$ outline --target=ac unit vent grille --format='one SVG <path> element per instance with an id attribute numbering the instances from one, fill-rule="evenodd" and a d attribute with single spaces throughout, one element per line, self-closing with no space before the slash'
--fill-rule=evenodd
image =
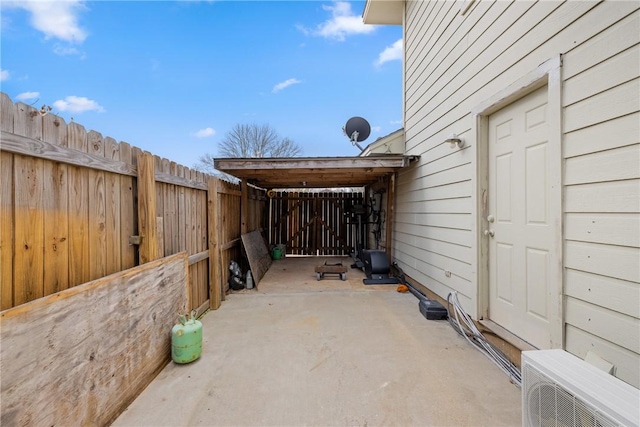
<path id="1" fill-rule="evenodd" d="M 575 427 L 589 426 L 596 427 L 615 427 L 619 424 L 581 399 L 573 395 L 557 384 L 549 380 L 549 378 L 530 365 L 526 364 L 523 367 L 523 384 L 527 386 L 525 398 L 525 405 L 523 409 L 527 415 L 527 426 L 555 426 L 562 427 L 566 426 Z"/>

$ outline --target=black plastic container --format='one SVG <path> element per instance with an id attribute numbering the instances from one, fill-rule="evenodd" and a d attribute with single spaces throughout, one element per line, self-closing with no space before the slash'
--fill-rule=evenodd
<path id="1" fill-rule="evenodd" d="M 426 319 L 431 320 L 442 320 L 447 319 L 448 315 L 447 309 L 444 307 L 437 301 L 425 299 L 421 299 L 419 302 L 419 309 L 422 314 Z"/>

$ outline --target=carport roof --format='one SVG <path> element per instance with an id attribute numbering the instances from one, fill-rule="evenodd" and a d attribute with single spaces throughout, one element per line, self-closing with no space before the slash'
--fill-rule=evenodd
<path id="1" fill-rule="evenodd" d="M 319 188 L 358 187 L 370 184 L 400 168 L 406 167 L 418 156 L 390 155 L 376 155 L 364 157 L 292 158 L 222 158 L 214 159 L 214 165 L 215 169 L 244 180 L 251 184 L 265 189 L 280 188 Z"/>

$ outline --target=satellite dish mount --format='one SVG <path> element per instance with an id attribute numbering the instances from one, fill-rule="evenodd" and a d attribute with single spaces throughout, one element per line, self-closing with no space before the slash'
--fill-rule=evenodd
<path id="1" fill-rule="evenodd" d="M 343 133 L 347 136 L 353 145 L 358 147 L 362 153 L 364 150 L 359 143 L 365 140 L 369 137 L 371 129 L 369 124 L 364 118 L 360 117 L 351 117 L 343 128 Z"/>

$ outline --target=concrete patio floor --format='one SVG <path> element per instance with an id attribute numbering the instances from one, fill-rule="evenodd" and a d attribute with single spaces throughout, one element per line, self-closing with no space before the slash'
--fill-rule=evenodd
<path id="1" fill-rule="evenodd" d="M 114 426 L 479 426 L 521 425 L 520 392 L 499 369 L 455 332 L 446 321 L 428 321 L 419 313 L 417 299 L 410 294 L 396 293 L 394 285 L 366 286 L 362 284 L 363 273 L 350 268 L 346 282 L 333 275 L 317 282 L 313 267 L 323 259 L 288 257 L 274 262 L 256 290 L 246 290 L 229 295 L 219 310 L 209 312 L 203 319 L 203 354 L 199 360 L 189 365 L 177 365 L 171 362 L 115 422 Z"/>

